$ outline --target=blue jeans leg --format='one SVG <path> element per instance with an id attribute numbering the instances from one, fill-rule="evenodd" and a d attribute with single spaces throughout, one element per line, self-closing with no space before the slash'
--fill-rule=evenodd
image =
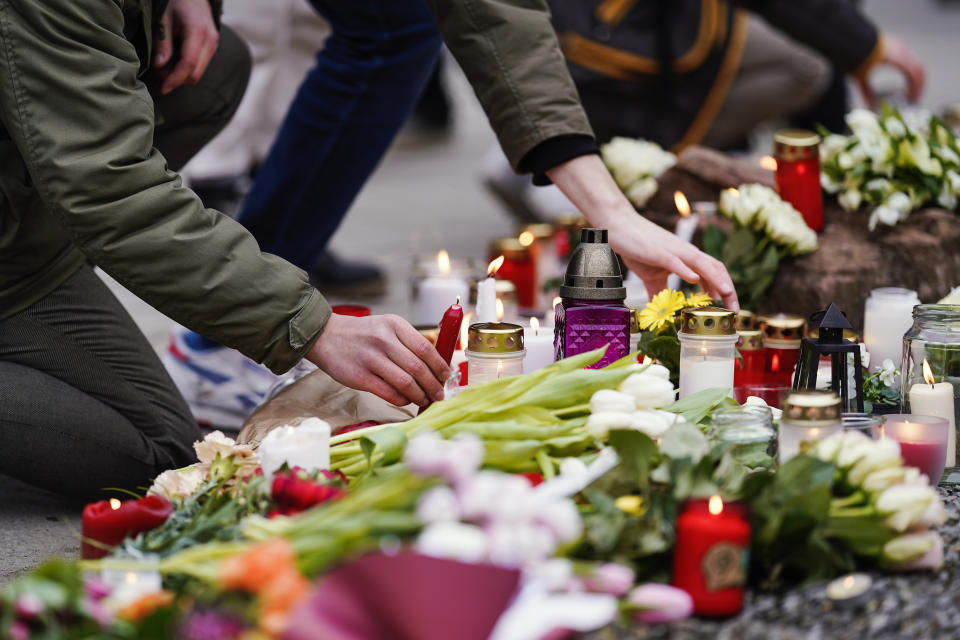
<path id="1" fill-rule="evenodd" d="M 329 21 L 333 31 L 294 98 L 281 129 L 255 180 L 238 220 L 254 234 L 264 251 L 279 255 L 302 268 L 309 269 L 327 245 L 354 200 L 412 110 L 437 62 L 442 42 L 433 17 L 424 0 L 310 0 L 319 13 Z"/>

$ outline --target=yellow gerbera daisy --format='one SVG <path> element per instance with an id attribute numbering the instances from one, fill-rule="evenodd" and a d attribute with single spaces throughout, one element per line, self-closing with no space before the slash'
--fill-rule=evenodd
<path id="1" fill-rule="evenodd" d="M 707 294 L 702 292 L 690 294 L 686 297 L 685 304 L 685 308 L 708 306 L 712 304 L 712 298 Z"/>
<path id="2" fill-rule="evenodd" d="M 647 330 L 659 331 L 674 321 L 677 312 L 685 307 L 686 301 L 683 293 L 669 289 L 664 289 L 655 295 L 639 315 L 640 329 Z"/>

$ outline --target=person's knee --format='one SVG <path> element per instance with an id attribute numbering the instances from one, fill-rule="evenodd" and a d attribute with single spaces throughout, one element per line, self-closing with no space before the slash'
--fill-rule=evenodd
<path id="1" fill-rule="evenodd" d="M 816 102 L 828 87 L 831 78 L 832 68 L 829 62 L 819 54 L 805 47 L 798 46 L 796 51 L 790 58 L 788 69 L 793 79 L 794 93 L 794 106 L 796 111 L 800 111 Z"/>

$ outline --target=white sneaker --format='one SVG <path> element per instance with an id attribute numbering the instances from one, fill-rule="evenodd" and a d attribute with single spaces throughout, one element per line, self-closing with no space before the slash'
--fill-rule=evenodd
<path id="1" fill-rule="evenodd" d="M 235 431 L 239 431 L 247 417 L 262 403 L 267 392 L 279 378 L 269 370 L 229 347 L 215 347 L 199 349 L 191 347 L 186 338 L 190 330 L 178 325 L 173 327 L 167 351 L 160 356 L 173 381 L 187 402 L 198 423 Z"/>

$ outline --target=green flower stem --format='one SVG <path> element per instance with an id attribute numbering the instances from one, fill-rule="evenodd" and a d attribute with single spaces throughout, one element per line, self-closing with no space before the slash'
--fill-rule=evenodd
<path id="1" fill-rule="evenodd" d="M 855 505 L 861 505 L 867 501 L 867 497 L 862 491 L 858 491 L 845 498 L 836 498 L 831 501 L 831 510 L 836 509 L 841 509 Z"/>
<path id="2" fill-rule="evenodd" d="M 591 404 L 587 403 L 582 404 L 571 407 L 560 408 L 551 412 L 553 415 L 558 417 L 565 416 L 570 416 L 581 413 L 589 413 Z"/>
<path id="3" fill-rule="evenodd" d="M 877 513 L 876 509 L 870 505 L 865 505 L 861 506 L 840 508 L 835 508 L 831 505 L 829 516 L 832 518 L 851 518 L 870 517 L 876 515 Z"/>
<path id="4" fill-rule="evenodd" d="M 549 456 L 543 448 L 541 448 L 535 453 L 535 458 L 539 467 L 540 468 L 545 480 L 550 480 L 556 476 L 554 464 Z"/>
<path id="5" fill-rule="evenodd" d="M 372 433 L 379 431 L 388 427 L 397 427 L 402 425 L 400 424 L 381 424 L 367 427 L 331 437 L 329 444 L 332 446 L 348 442 L 355 439 L 358 440 L 363 437 Z"/>

